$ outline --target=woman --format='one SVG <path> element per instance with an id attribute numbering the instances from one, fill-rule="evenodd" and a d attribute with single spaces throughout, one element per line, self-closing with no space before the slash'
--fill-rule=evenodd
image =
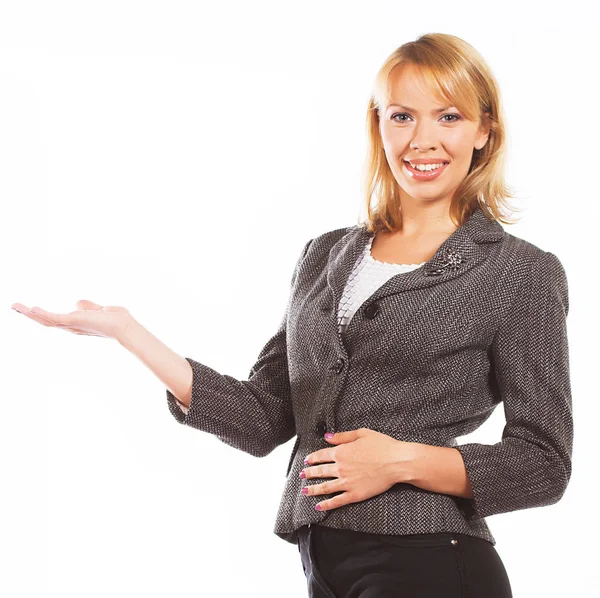
<path id="1" fill-rule="evenodd" d="M 307 242 L 293 272 L 287 308 L 279 328 L 264 347 L 246 380 L 239 380 L 171 351 L 122 308 L 79 301 L 77 311 L 59 315 L 15 303 L 18 310 L 39 323 L 83 334 L 112 337 L 137 356 L 166 384 L 169 409 L 178 422 L 210 433 L 238 449 L 260 457 L 297 435 L 286 473 L 286 482 L 274 532 L 298 546 L 311 597 L 381 597 L 390 596 L 507 598 L 512 590 L 485 516 L 553 504 L 561 498 L 570 480 L 573 432 L 566 323 L 568 300 L 566 275 L 558 257 L 502 230 L 507 193 L 502 176 L 505 139 L 497 85 L 480 55 L 462 39 L 446 34 L 428 34 L 395 50 L 380 70 L 368 111 L 367 223 L 328 231 Z M 455 442 L 481 425 L 502 401 L 507 421 L 501 442 L 491 445 Z"/>

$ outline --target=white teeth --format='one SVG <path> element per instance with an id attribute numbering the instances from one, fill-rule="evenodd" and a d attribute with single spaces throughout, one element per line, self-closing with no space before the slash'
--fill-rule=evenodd
<path id="1" fill-rule="evenodd" d="M 417 170 L 424 171 L 428 171 L 440 168 L 444 165 L 443 163 L 437 164 L 414 164 L 410 163 L 413 168 Z"/>

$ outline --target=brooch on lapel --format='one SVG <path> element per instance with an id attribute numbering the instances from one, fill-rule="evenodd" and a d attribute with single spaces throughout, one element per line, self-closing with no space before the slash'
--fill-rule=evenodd
<path id="1" fill-rule="evenodd" d="M 460 253 L 451 251 L 447 252 L 445 257 L 446 261 L 435 269 L 429 270 L 427 271 L 428 275 L 438 275 L 443 273 L 447 269 L 452 270 L 456 270 L 467 260 Z"/>

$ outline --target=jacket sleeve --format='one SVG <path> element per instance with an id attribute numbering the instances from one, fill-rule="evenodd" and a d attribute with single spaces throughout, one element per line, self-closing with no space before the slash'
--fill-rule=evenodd
<path id="1" fill-rule="evenodd" d="M 565 271 L 559 259 L 552 252 L 544 252 L 533 267 L 494 337 L 491 348 L 491 360 L 506 419 L 501 441 L 493 445 L 470 443 L 454 446 L 461 453 L 473 491 L 473 499 L 458 497 L 457 502 L 467 519 L 480 518 L 500 513 L 555 504 L 563 495 L 570 479 L 573 436 L 573 425 L 566 316 L 569 308 L 568 289 Z"/>
<path id="2" fill-rule="evenodd" d="M 214 435 L 228 445 L 258 457 L 266 456 L 279 445 L 284 443 L 295 435 L 295 422 L 292 409 L 287 357 L 286 326 L 290 299 L 278 329 L 261 350 L 246 380 L 240 380 L 217 371 L 189 357 L 184 357 L 190 364 L 193 372 L 191 400 L 189 408 L 182 407 L 170 390 L 166 389 L 169 410 L 178 422 Z M 291 282 L 293 289 L 300 264 L 307 252 L 312 239 L 306 243 L 294 269 Z"/>

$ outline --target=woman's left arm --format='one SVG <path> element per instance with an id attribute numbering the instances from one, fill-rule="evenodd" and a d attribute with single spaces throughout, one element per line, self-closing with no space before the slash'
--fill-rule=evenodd
<path id="1" fill-rule="evenodd" d="M 574 427 L 573 420 L 566 318 L 569 310 L 568 287 L 565 271 L 559 259 L 552 252 L 544 252 L 533 266 L 530 274 L 522 285 L 509 313 L 502 322 L 491 347 L 494 371 L 506 418 L 501 441 L 495 444 L 468 443 L 452 447 L 438 447 L 423 445 L 413 464 L 413 478 L 410 483 L 428 490 L 461 496 L 467 499 L 460 505 L 468 518 L 479 518 L 505 512 L 554 504 L 562 498 L 570 479 Z"/>

